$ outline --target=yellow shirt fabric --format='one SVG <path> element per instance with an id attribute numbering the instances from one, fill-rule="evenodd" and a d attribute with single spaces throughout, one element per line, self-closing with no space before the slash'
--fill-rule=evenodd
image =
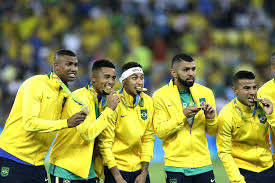
<path id="1" fill-rule="evenodd" d="M 19 159 L 36 166 L 43 165 L 45 157 L 54 138 L 57 130 L 67 128 L 67 119 L 60 120 L 62 108 L 62 105 L 68 95 L 52 77 L 53 76 L 41 75 L 37 75 L 26 80 L 19 89 L 17 94 L 11 111 L 7 120 L 3 131 L 0 136 L 0 148 L 11 154 Z"/>
<path id="2" fill-rule="evenodd" d="M 91 91 L 89 91 L 86 87 L 77 90 L 73 92 L 74 96 L 79 100 L 83 102 L 89 109 L 89 113 L 86 118 L 85 121 L 76 127 L 72 128 L 65 129 L 58 131 L 57 136 L 50 153 L 50 163 L 56 165 L 65 169 L 83 178 L 88 178 L 89 173 L 92 160 L 93 159 L 94 166 L 95 172 L 97 177 L 102 177 L 103 173 L 103 166 L 102 162 L 96 160 L 99 154 L 96 147 L 94 149 L 95 141 L 96 137 L 106 128 L 108 122 L 107 120 L 109 116 L 113 113 L 113 110 L 107 107 L 102 110 L 101 103 L 99 103 L 99 111 L 101 112 L 100 116 L 96 120 L 96 113 L 95 108 L 96 100 L 98 100 L 96 95 L 92 95 Z M 64 109 L 62 113 L 62 118 L 67 119 L 71 117 L 74 114 L 80 111 L 82 106 L 74 102 L 72 98 L 69 98 L 65 105 Z"/>
<path id="3" fill-rule="evenodd" d="M 235 108 L 234 99 L 223 108 L 220 112 L 218 119 L 217 147 L 219 156 L 224 166 L 229 178 L 232 183 L 245 183 L 244 177 L 240 173 L 239 168 L 240 168 L 255 172 L 260 172 L 265 170 L 269 168 L 273 165 L 272 156 L 270 148 L 269 135 L 269 130 L 268 132 L 269 125 L 274 126 L 275 124 L 274 112 L 270 115 L 266 115 L 267 120 L 264 124 L 260 122 L 258 116 L 258 112 L 253 116 L 254 107 L 250 107 L 246 106 L 241 103 L 236 99 L 236 103 L 239 107 L 245 117 L 243 120 L 240 115 Z"/>
<path id="4" fill-rule="evenodd" d="M 104 164 L 111 168 L 117 166 L 119 170 L 130 172 L 136 171 L 142 168 L 141 162 L 149 162 L 153 155 L 154 133 L 152 125 L 153 107 L 153 103 L 151 98 L 147 95 L 142 92 L 140 97 L 143 98 L 143 106 L 139 105 L 133 107 L 134 98 L 126 93 L 124 89 L 123 94 L 128 104 L 130 104 L 130 107 L 125 106 L 121 100 L 118 105 L 112 116 L 113 117 L 108 118 L 109 122 L 106 128 L 100 136 L 99 147 L 100 152 L 103 156 Z M 121 96 L 118 91 L 117 95 L 121 98 Z"/>
<path id="5" fill-rule="evenodd" d="M 258 97 L 262 98 L 266 98 L 270 100 L 273 104 L 273 110 L 275 110 L 275 78 L 273 78 L 273 79 L 265 83 L 258 91 Z M 275 150 L 275 131 L 273 127 L 273 130 L 270 130 L 272 143 L 274 152 Z M 275 153 L 273 153 L 273 160 L 275 163 Z"/>
<path id="6" fill-rule="evenodd" d="M 210 154 L 206 137 L 206 133 L 212 136 L 216 134 L 217 126 L 217 118 L 211 119 L 206 119 L 203 111 L 201 110 L 195 115 L 193 124 L 190 130 L 186 117 L 183 112 L 183 108 L 179 92 L 177 86 L 173 84 L 173 79 L 168 84 L 157 90 L 153 96 L 154 105 L 155 109 L 153 121 L 154 129 L 157 135 L 163 142 L 162 146 L 165 153 L 164 160 L 165 158 L 165 166 L 179 167 L 184 168 L 195 168 L 207 166 L 212 164 Z M 216 110 L 215 101 L 213 93 L 210 89 L 196 83 L 189 89 L 196 106 L 200 106 L 200 100 L 203 99 L 208 103 Z"/>

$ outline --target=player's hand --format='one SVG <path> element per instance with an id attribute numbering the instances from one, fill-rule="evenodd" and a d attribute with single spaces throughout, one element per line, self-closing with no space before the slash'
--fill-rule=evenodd
<path id="1" fill-rule="evenodd" d="M 123 178 L 121 175 L 119 178 L 115 178 L 116 183 L 127 183 Z"/>
<path id="2" fill-rule="evenodd" d="M 207 103 L 206 102 L 203 106 L 204 114 L 206 119 L 214 119 L 215 117 L 215 109 Z"/>
<path id="3" fill-rule="evenodd" d="M 80 124 L 85 120 L 87 115 L 84 111 L 79 111 L 81 112 L 76 113 L 67 120 L 68 128 L 72 128 L 75 127 Z"/>
<path id="4" fill-rule="evenodd" d="M 194 117 L 200 110 L 201 109 L 195 106 L 190 106 L 186 107 L 183 111 L 184 115 L 188 118 Z"/>
<path id="5" fill-rule="evenodd" d="M 114 91 L 112 92 L 108 95 L 107 106 L 108 107 L 112 109 L 114 111 L 115 110 L 117 106 L 120 101 L 119 97 L 116 95 L 114 95 L 115 92 Z"/>
<path id="6" fill-rule="evenodd" d="M 144 173 L 142 172 L 141 174 L 137 176 L 134 183 L 145 183 L 146 179 L 148 173 Z"/>
<path id="7" fill-rule="evenodd" d="M 260 101 L 263 105 L 263 108 L 266 114 L 268 115 L 272 114 L 273 110 L 273 105 L 269 99 L 263 99 Z"/>

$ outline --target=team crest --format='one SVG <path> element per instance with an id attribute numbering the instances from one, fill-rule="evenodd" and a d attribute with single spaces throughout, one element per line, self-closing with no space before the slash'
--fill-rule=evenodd
<path id="1" fill-rule="evenodd" d="M 175 178 L 171 179 L 170 178 L 170 183 L 177 183 L 177 179 Z"/>
<path id="2" fill-rule="evenodd" d="M 147 109 L 141 109 L 141 118 L 142 120 L 146 120 L 148 118 Z"/>
<path id="3" fill-rule="evenodd" d="M 260 114 L 258 114 L 258 117 L 260 121 L 260 123 L 265 124 L 267 120 L 266 116 L 264 114 L 263 116 Z"/>
<path id="4" fill-rule="evenodd" d="M 201 107 L 205 105 L 206 101 L 206 99 L 204 98 L 199 98 L 200 106 Z"/>
<path id="5" fill-rule="evenodd" d="M 66 179 L 65 180 L 64 178 L 63 183 L 70 183 L 70 180 Z"/>
<path id="6" fill-rule="evenodd" d="M 1 170 L 1 176 L 4 177 L 8 176 L 9 174 L 9 167 L 2 167 Z"/>

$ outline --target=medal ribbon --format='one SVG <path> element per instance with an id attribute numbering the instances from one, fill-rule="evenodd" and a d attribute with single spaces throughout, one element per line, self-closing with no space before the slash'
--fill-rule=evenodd
<path id="1" fill-rule="evenodd" d="M 72 97 L 73 100 L 80 105 L 84 106 L 85 104 L 81 101 L 77 99 L 74 95 L 69 89 L 57 75 L 52 72 L 49 72 L 48 75 L 49 79 L 51 76 L 62 88 L 70 97 Z"/>

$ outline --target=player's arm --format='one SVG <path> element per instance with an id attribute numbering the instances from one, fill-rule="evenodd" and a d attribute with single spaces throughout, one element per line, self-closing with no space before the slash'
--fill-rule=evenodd
<path id="1" fill-rule="evenodd" d="M 217 117 L 216 108 L 215 99 L 213 94 L 211 91 L 211 96 L 208 98 L 210 99 L 209 103 L 210 107 L 211 105 L 210 112 L 214 113 L 214 118 L 210 117 L 212 118 L 207 118 L 205 119 L 206 127 L 206 131 L 209 135 L 213 136 L 216 135 L 217 129 Z"/>
<path id="2" fill-rule="evenodd" d="M 106 108 L 101 112 L 100 116 L 96 119 L 95 118 L 96 114 L 95 113 L 95 102 L 89 98 L 89 96 L 84 95 L 80 94 L 76 94 L 76 97 L 80 99 L 81 101 L 85 103 L 89 110 L 89 115 L 88 113 L 87 117 L 84 122 L 76 127 L 76 128 L 82 139 L 89 143 L 97 137 L 106 127 L 108 122 L 107 120 L 109 116 L 113 114 L 113 109 L 114 111 L 116 107 L 119 101 L 119 100 L 118 96 L 108 96 L 108 100 Z M 65 107 L 66 110 L 69 116 L 70 116 L 81 110 L 82 106 L 74 102 L 72 98 L 70 98 L 67 103 Z"/>
<path id="3" fill-rule="evenodd" d="M 43 88 L 40 83 L 36 81 L 37 82 L 32 82 L 26 83 L 22 92 L 23 97 L 22 106 L 22 115 L 24 128 L 26 131 L 33 132 L 50 132 L 62 129 L 68 127 L 67 121 L 66 119 L 60 120 L 49 120 L 41 119 L 38 117 L 40 113 L 40 108 L 42 100 L 42 93 Z"/>
<path id="4" fill-rule="evenodd" d="M 100 154 L 102 155 L 104 164 L 106 164 L 108 168 L 111 172 L 114 177 L 116 182 L 119 183 L 126 183 L 126 181 L 125 181 L 120 173 L 118 168 L 114 157 L 112 151 L 112 147 L 114 142 L 115 134 L 115 126 L 117 121 L 118 111 L 119 110 L 118 107 L 108 119 L 108 123 L 107 126 L 99 136 L 98 140 L 99 140 L 98 146 L 99 148 Z"/>
<path id="5" fill-rule="evenodd" d="M 88 143 L 95 139 L 106 127 L 107 125 L 107 117 L 113 113 L 113 110 L 107 107 L 106 107 L 99 117 L 95 120 L 93 121 L 90 116 L 86 119 L 83 123 L 76 127 L 78 132 L 79 132 L 81 137 Z"/>
<path id="6" fill-rule="evenodd" d="M 146 182 L 146 180 L 148 173 L 149 162 L 142 162 L 142 167 L 140 175 L 137 176 L 134 183 L 142 183 Z"/>
<path id="7" fill-rule="evenodd" d="M 184 125 L 184 121 L 186 121 L 186 116 L 181 112 L 177 113 L 175 116 L 171 116 L 171 119 L 168 120 L 165 107 L 166 107 L 164 103 L 161 98 L 157 96 L 153 96 L 154 110 L 153 122 L 154 130 L 155 131 L 157 136 L 161 139 L 163 139 L 167 137 L 180 130 Z"/>
<path id="8" fill-rule="evenodd" d="M 101 114 L 99 118 L 95 119 L 96 114 L 95 113 L 95 103 L 92 101 L 86 101 L 91 99 L 88 96 L 84 95 L 81 96 L 76 94 L 75 96 L 83 102 L 88 107 L 89 111 L 85 120 L 85 121 L 76 127 L 77 131 L 83 140 L 84 140 L 88 143 L 95 139 L 102 131 L 102 130 L 106 128 L 107 124 L 107 119 L 108 115 L 112 114 L 113 110 L 107 107 L 105 109 Z M 67 118 L 71 116 L 80 111 L 83 106 L 77 103 L 71 98 L 69 98 L 66 103 L 62 114 L 62 118 Z"/>
<path id="9" fill-rule="evenodd" d="M 274 107 L 272 103 L 269 99 L 264 98 L 264 100 L 263 98 L 260 102 L 262 103 L 264 112 L 265 112 L 267 119 L 267 121 L 272 128 L 275 128 L 275 113 L 273 107 Z"/>
<path id="10" fill-rule="evenodd" d="M 110 168 L 110 172 L 111 172 L 116 182 L 117 183 L 127 183 L 123 178 L 120 172 L 119 173 L 119 168 L 118 170 L 117 166 L 113 166 L 115 167 Z"/>
<path id="11" fill-rule="evenodd" d="M 108 166 L 109 170 L 110 169 L 115 166 L 116 166 L 116 162 L 112 152 L 112 147 L 114 142 L 115 134 L 115 127 L 118 114 L 118 109 L 116 109 L 111 116 L 108 117 L 108 122 L 107 126 L 99 136 L 98 141 L 99 139 L 99 143 L 98 143 L 100 154 L 102 155 L 104 163 Z"/>
<path id="12" fill-rule="evenodd" d="M 217 146 L 218 154 L 220 158 L 223 163 L 224 167 L 231 182 L 238 183 L 245 183 L 244 177 L 241 175 L 238 167 L 233 158 L 231 153 L 232 151 L 232 123 L 228 122 L 221 114 L 218 118 L 218 123 L 217 142 Z"/>
<path id="13" fill-rule="evenodd" d="M 267 90 L 263 87 L 262 87 L 258 90 L 257 94 L 259 98 L 269 98 L 269 97 L 271 94 L 267 92 Z M 275 150 L 275 127 L 270 126 L 272 127 L 270 127 L 271 140 L 273 147 L 274 152 Z M 273 161 L 275 164 L 275 153 L 273 153 Z M 274 101 L 273 103 L 273 114 L 274 112 Z"/>

